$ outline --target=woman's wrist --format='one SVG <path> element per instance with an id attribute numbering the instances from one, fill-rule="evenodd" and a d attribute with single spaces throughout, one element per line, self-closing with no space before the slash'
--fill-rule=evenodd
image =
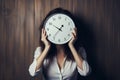
<path id="1" fill-rule="evenodd" d="M 48 49 L 52 46 L 50 45 L 45 45 L 46 50 L 48 47 Z"/>
<path id="2" fill-rule="evenodd" d="M 68 44 L 68 45 L 70 49 L 74 48 L 74 45 L 72 44 Z"/>
<path id="3" fill-rule="evenodd" d="M 48 48 L 52 45 L 48 42 L 49 43 L 44 43 L 45 47 Z"/>
<path id="4" fill-rule="evenodd" d="M 75 45 L 71 43 L 68 43 L 69 48 L 70 47 L 73 47 Z"/>

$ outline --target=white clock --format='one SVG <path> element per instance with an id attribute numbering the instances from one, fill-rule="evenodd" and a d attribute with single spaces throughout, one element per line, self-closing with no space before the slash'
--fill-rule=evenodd
<path id="1" fill-rule="evenodd" d="M 72 35 L 71 34 L 75 26 L 75 25 L 72 19 L 70 19 L 72 18 L 67 15 L 62 13 L 57 13 L 55 14 L 54 14 L 47 18 L 44 25 L 46 33 L 47 33 L 48 39 L 49 41 L 55 44 L 64 44 L 68 42 L 72 37 Z"/>

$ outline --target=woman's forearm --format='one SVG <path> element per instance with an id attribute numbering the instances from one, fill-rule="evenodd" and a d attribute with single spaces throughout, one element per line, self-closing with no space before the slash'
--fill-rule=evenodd
<path id="1" fill-rule="evenodd" d="M 81 56 L 79 55 L 78 54 L 78 53 L 75 48 L 74 45 L 70 44 L 72 45 L 69 45 L 69 47 L 71 51 L 76 62 L 78 67 L 82 69 L 83 71 L 82 64 L 83 60 Z"/>
<path id="2" fill-rule="evenodd" d="M 50 48 L 50 46 L 46 46 L 42 53 L 41 54 L 37 59 L 37 63 L 36 70 L 37 70 L 41 67 L 46 56 Z"/>

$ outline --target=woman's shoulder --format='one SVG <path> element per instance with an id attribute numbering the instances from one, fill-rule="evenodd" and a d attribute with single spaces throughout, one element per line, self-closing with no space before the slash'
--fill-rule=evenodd
<path id="1" fill-rule="evenodd" d="M 80 46 L 79 49 L 80 52 L 84 52 L 85 50 L 86 49 L 82 46 Z"/>
<path id="2" fill-rule="evenodd" d="M 41 53 L 41 51 L 42 51 L 40 46 L 36 47 L 36 48 L 34 52 L 34 58 L 38 57 Z"/>
<path id="3" fill-rule="evenodd" d="M 41 46 L 37 46 L 36 49 L 36 50 L 40 50 L 41 48 Z"/>
<path id="4" fill-rule="evenodd" d="M 41 50 L 42 50 L 40 46 L 37 46 L 35 50 L 35 52 L 41 52 Z"/>
<path id="5" fill-rule="evenodd" d="M 85 49 L 82 45 L 81 47 L 79 47 L 78 53 L 81 54 L 82 58 L 86 60 L 87 60 L 87 54 Z"/>

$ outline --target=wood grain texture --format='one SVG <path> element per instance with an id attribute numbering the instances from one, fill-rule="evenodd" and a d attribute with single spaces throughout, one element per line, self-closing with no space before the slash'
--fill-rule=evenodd
<path id="1" fill-rule="evenodd" d="M 40 34 L 39 29 L 41 23 L 44 18 L 49 12 L 49 11 L 54 9 L 55 8 L 60 7 L 68 10 L 72 13 L 73 13 L 77 20 L 78 24 L 77 23 L 78 30 L 80 34 L 80 42 L 82 42 L 87 52 L 88 56 L 88 61 L 92 69 L 92 71 L 90 75 L 86 77 L 83 77 L 79 75 L 79 80 L 120 80 L 119 72 L 120 70 L 119 55 L 120 57 L 120 9 L 119 11 L 120 5 L 120 1 L 118 0 L 0 0 L 0 80 L 28 80 L 31 78 L 28 72 L 29 65 L 31 64 L 33 57 L 34 50 L 35 50 L 38 45 L 39 47 L 39 38 Z M 42 76 L 40 76 L 40 80 L 42 80 Z M 34 79 L 38 80 L 38 78 Z"/>

